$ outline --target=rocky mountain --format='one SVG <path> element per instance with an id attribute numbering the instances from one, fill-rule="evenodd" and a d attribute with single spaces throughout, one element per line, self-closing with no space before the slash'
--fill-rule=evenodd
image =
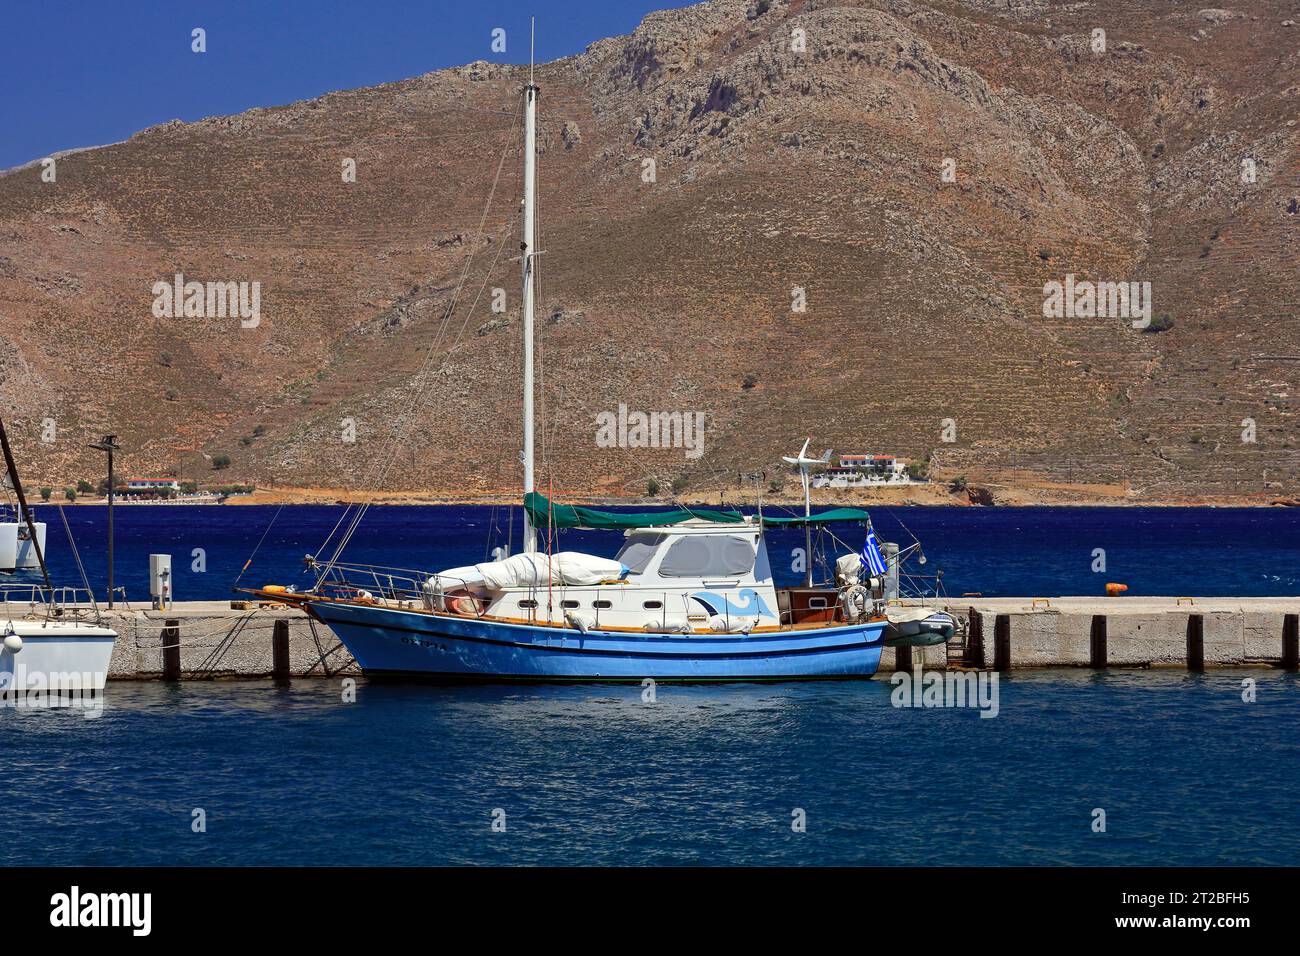
<path id="1" fill-rule="evenodd" d="M 539 475 L 557 495 L 644 493 L 648 479 L 702 493 L 735 485 L 739 473 L 785 476 L 778 459 L 812 434 L 816 446 L 927 459 L 935 476 L 1009 487 L 1105 486 L 1128 501 L 1234 497 L 1263 500 L 1295 493 L 1300 466 L 1294 390 L 1300 362 L 1300 28 L 1294 0 L 1260 0 L 1215 10 L 1154 0 L 861 0 L 717 0 L 648 16 L 635 32 L 541 67 Z M 246 113 L 150 128 L 122 143 L 62 156 L 0 176 L 0 390 L 31 482 L 68 483 L 102 468 L 85 442 L 116 431 L 126 472 L 333 489 L 424 489 L 469 496 L 518 486 L 520 102 L 527 69 L 480 62 L 399 82 Z M 596 422 L 619 409 L 704 414 L 703 448 L 602 447 Z M 1130 302 L 1044 312 L 1052 286 L 1135 282 Z M 243 320 L 210 299 L 256 282 L 256 315 Z M 162 285 L 205 283 L 189 316 Z"/>

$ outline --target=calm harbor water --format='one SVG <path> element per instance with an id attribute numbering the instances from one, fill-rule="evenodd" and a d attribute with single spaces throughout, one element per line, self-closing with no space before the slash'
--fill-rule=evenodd
<path id="1" fill-rule="evenodd" d="M 10 838 L 0 844 L 0 864 L 724 863 L 1013 864 L 1300 864 L 1300 815 L 1291 796 L 1300 788 L 1300 689 L 1293 674 L 1255 671 L 1021 672 L 1001 679 L 996 719 L 972 709 L 895 709 L 888 680 L 766 686 L 660 687 L 653 703 L 636 687 L 436 687 L 357 684 L 351 703 L 340 680 L 244 683 L 110 684 L 102 715 L 0 708 L 0 794 Z M 902 525 L 918 534 L 952 594 L 1097 594 L 1109 580 L 1126 581 L 1134 594 L 1279 595 L 1300 593 L 1300 511 L 1276 509 L 910 509 L 875 509 L 881 537 L 906 541 Z M 145 573 L 150 550 L 174 554 L 177 599 L 222 598 L 276 511 L 272 507 L 126 507 L 118 511 L 118 580 L 134 600 L 147 600 Z M 348 555 L 353 560 L 433 569 L 483 560 L 491 526 L 510 527 L 504 508 L 373 508 Z M 286 507 L 266 538 L 244 583 L 307 583 L 299 564 L 338 520 L 338 508 Z M 91 578 L 103 587 L 103 508 L 67 508 Z M 46 507 L 54 576 L 69 584 L 76 576 L 56 512 Z M 789 551 L 801 543 L 799 533 L 775 534 L 769 546 L 780 577 L 793 581 Z M 560 546 L 611 554 L 618 541 L 611 535 L 569 532 Z M 796 808 L 806 813 L 806 833 L 790 829 Z M 1106 812 L 1106 833 L 1091 830 L 1097 807 Z M 842 531 L 848 547 L 860 547 L 860 528 Z M 1241 699 L 1247 677 L 1258 684 L 1254 702 Z M 1094 573 L 1095 549 L 1104 549 L 1107 570 Z M 504 812 L 505 832 L 493 832 L 494 811 Z M 204 814 L 206 833 L 192 830 L 196 809 Z"/>
<path id="2" fill-rule="evenodd" d="M 908 507 L 871 509 L 880 538 L 908 543 L 914 533 L 925 546 L 927 576 L 942 568 L 946 593 L 1025 596 L 1103 593 L 1106 581 L 1126 582 L 1134 595 L 1268 596 L 1300 594 L 1300 509 L 1116 508 L 964 508 Z M 343 513 L 338 506 L 290 506 L 278 513 L 274 506 L 131 506 L 116 508 L 116 582 L 132 601 L 148 601 L 148 553 L 172 553 L 176 600 L 223 599 L 265 531 L 270 528 L 242 584 L 309 584 L 301 562 L 305 553 L 316 553 Z M 499 544 L 512 530 L 517 547 L 520 530 L 519 509 L 482 506 L 371 507 L 345 557 L 350 561 L 432 570 L 487 560 L 489 544 Z M 101 505 L 65 508 L 89 576 L 102 595 L 105 577 L 105 509 Z M 47 505 L 37 513 L 48 525 L 50 561 L 55 579 L 71 586 L 79 581 L 57 510 Z M 778 579 L 792 584 L 802 575 L 792 568 L 791 551 L 803 544 L 800 530 L 770 532 L 769 549 Z M 609 532 L 562 531 L 559 548 L 613 556 L 622 539 Z M 859 526 L 838 526 L 843 546 L 827 543 L 832 555 L 861 549 L 863 532 Z M 1098 549 L 1104 552 L 1105 571 L 1094 571 Z"/>
<path id="3" fill-rule="evenodd" d="M 655 703 L 643 703 L 639 688 L 573 687 L 438 688 L 359 684 L 355 703 L 343 703 L 338 681 L 303 680 L 281 689 L 266 683 L 114 684 L 99 719 L 66 712 L 0 712 L 1 793 L 9 838 L 0 844 L 0 864 L 720 864 L 1300 864 L 1300 814 L 1292 795 L 1300 788 L 1300 698 L 1295 675 L 1256 670 L 1191 676 L 1181 672 L 1026 672 L 1001 680 L 999 716 L 982 719 L 974 709 L 894 709 L 888 681 L 775 686 L 660 687 Z M 1255 703 L 1242 702 L 1242 676 L 1259 681 Z M 790 829 L 796 807 L 806 812 L 806 833 Z M 1096 807 L 1106 812 L 1106 833 L 1091 831 Z M 206 832 L 192 832 L 195 808 L 205 813 Z M 504 811 L 505 833 L 491 829 L 496 810 Z"/>

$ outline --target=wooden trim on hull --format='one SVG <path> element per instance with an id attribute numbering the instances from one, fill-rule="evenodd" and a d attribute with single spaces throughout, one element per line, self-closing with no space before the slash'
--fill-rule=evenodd
<path id="1" fill-rule="evenodd" d="M 685 659 L 720 660 L 739 658 L 793 657 L 805 655 L 859 650 L 877 645 L 860 643 L 838 644 L 776 649 L 760 647 L 749 650 L 736 650 L 702 657 L 698 651 L 684 650 L 680 652 L 652 651 L 584 647 L 578 648 L 521 641 L 513 641 L 487 636 L 464 634 L 443 634 L 397 624 L 383 624 L 381 629 L 457 641 L 523 650 L 559 654 L 577 653 L 592 657 L 611 657 L 653 660 L 680 660 Z M 310 608 L 307 612 L 328 627 L 356 625 L 348 621 L 332 621 Z M 687 638 L 687 634 L 667 634 L 634 632 L 638 637 L 678 639 Z M 749 640 L 742 636 L 713 634 L 709 635 L 723 641 L 729 639 L 742 646 Z"/>
<path id="2" fill-rule="evenodd" d="M 489 615 L 466 615 L 435 611 L 420 607 L 391 607 L 381 602 L 346 600 L 302 592 L 270 592 L 254 589 L 247 592 L 262 600 L 299 608 L 310 614 L 314 604 L 386 610 L 398 613 L 416 614 L 431 618 L 464 621 L 478 621 L 571 631 L 576 629 L 566 621 L 547 621 Z M 775 634 L 854 626 L 851 622 L 830 621 L 774 626 L 753 627 L 747 634 Z M 647 634 L 718 635 L 734 632 L 717 632 L 707 628 L 696 628 L 689 631 L 647 631 L 642 628 L 609 625 L 591 628 L 603 632 L 643 635 Z M 862 622 L 856 622 L 859 626 L 888 622 L 886 617 L 874 617 Z"/>

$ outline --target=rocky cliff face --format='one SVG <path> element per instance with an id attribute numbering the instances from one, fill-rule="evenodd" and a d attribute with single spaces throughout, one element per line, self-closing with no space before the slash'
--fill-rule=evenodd
<path id="1" fill-rule="evenodd" d="M 777 465 L 806 433 L 821 447 L 929 458 L 937 475 L 1016 484 L 1113 483 L 1138 500 L 1216 494 L 1270 497 L 1295 488 L 1300 468 L 1293 393 L 1300 354 L 1296 301 L 1300 188 L 1300 36 L 1292 3 L 1264 0 L 1222 11 L 1148 2 L 715 0 L 649 16 L 636 31 L 541 68 L 540 474 L 556 493 L 641 493 L 650 477 L 704 491 Z M 59 157 L 53 183 L 36 164 L 0 177 L 0 381 L 23 461 L 34 482 L 68 482 L 99 471 L 84 442 L 117 431 L 131 472 L 297 485 L 491 491 L 518 485 L 518 320 L 519 68 L 478 63 L 383 86 L 142 132 L 125 143 Z M 1150 283 L 1151 327 L 1139 331 L 1125 315 L 1043 314 L 1046 284 L 1073 280 Z M 641 411 L 705 413 L 703 452 L 597 442 L 597 415 Z M 155 282 L 260 283 L 257 323 L 221 315 L 157 316 Z"/>

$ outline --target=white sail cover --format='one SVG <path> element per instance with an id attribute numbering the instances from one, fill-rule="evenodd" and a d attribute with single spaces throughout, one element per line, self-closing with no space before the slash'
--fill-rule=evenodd
<path id="1" fill-rule="evenodd" d="M 561 586 L 591 586 L 605 580 L 618 579 L 626 570 L 618 561 L 577 552 L 561 552 L 551 556 L 538 552 L 516 554 L 501 561 L 487 562 L 440 572 L 436 577 L 444 590 L 460 587 L 474 588 L 482 587 L 493 592 L 516 587 Z"/>
<path id="2" fill-rule="evenodd" d="M 598 584 L 602 581 L 618 579 L 627 573 L 627 569 L 617 560 L 575 552 L 560 552 L 553 557 L 558 568 L 562 584 L 570 586 L 589 586 Z"/>

